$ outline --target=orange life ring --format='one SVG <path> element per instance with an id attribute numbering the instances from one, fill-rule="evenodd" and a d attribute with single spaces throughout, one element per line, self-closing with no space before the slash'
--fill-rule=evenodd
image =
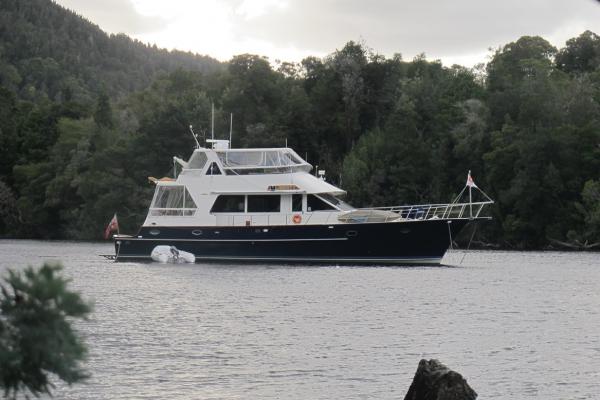
<path id="1" fill-rule="evenodd" d="M 301 215 L 297 214 L 293 216 L 292 220 L 294 224 L 299 224 L 301 221 L 302 220 Z"/>

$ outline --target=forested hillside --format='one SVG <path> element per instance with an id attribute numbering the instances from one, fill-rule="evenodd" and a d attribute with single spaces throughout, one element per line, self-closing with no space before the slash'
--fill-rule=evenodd
<path id="1" fill-rule="evenodd" d="M 201 56 L 178 51 L 169 51 L 145 45 L 124 35 L 108 35 L 97 26 L 79 16 L 48 0 L 1 0 L 0 5 L 0 84 L 16 93 L 20 99 L 39 103 L 45 100 L 60 102 L 72 101 L 83 104 L 91 104 L 99 92 L 105 92 L 115 99 L 134 91 L 144 89 L 157 77 L 180 68 L 204 72 L 216 71 L 223 68 L 218 61 L 207 56 Z"/>
<path id="2" fill-rule="evenodd" d="M 587 31 L 558 50 L 541 37 L 523 37 L 498 49 L 486 65 L 472 70 L 458 66 L 449 68 L 420 56 L 407 62 L 398 55 L 389 59 L 350 42 L 324 59 L 308 58 L 297 64 L 272 64 L 262 56 L 238 55 L 223 66 L 206 58 L 145 47 L 125 37 L 109 37 L 93 25 L 45 0 L 1 2 L 0 105 L 0 236 L 97 239 L 113 213 L 118 212 L 122 230 L 133 233 L 144 217 L 153 190 L 146 177 L 171 174 L 173 154 L 187 159 L 194 145 L 187 126 L 207 131 L 212 101 L 217 109 L 217 131 L 228 137 L 228 115 L 234 113 L 234 146 L 283 146 L 286 141 L 311 163 L 327 170 L 329 179 L 350 191 L 348 200 L 358 206 L 450 201 L 464 185 L 469 168 L 478 185 L 498 202 L 493 208 L 494 220 L 478 232 L 479 241 L 508 248 L 587 247 L 600 241 L 600 37 Z M 51 49 L 37 38 L 41 35 L 55 38 Z M 91 36 L 94 44 L 82 51 L 77 45 Z M 7 24 L 23 25 L 22 33 L 8 32 Z M 77 82 L 72 91 L 66 82 Z"/>

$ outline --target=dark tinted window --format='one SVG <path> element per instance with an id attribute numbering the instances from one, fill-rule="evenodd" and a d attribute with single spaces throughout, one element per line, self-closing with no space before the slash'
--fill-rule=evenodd
<path id="1" fill-rule="evenodd" d="M 220 169 L 216 163 L 214 161 L 209 167 L 207 170 L 206 175 L 221 175 L 222 173 Z"/>
<path id="2" fill-rule="evenodd" d="M 292 211 L 302 211 L 302 195 L 300 194 L 296 194 L 292 195 Z"/>
<path id="3" fill-rule="evenodd" d="M 312 211 L 331 210 L 335 210 L 335 208 L 327 203 L 316 196 L 312 195 L 307 195 L 307 211 Z"/>
<path id="4" fill-rule="evenodd" d="M 216 200 L 211 210 L 211 213 L 226 212 L 244 212 L 244 195 L 220 195 Z"/>
<path id="5" fill-rule="evenodd" d="M 280 195 L 248 195 L 248 212 L 280 212 Z"/>
<path id="6" fill-rule="evenodd" d="M 324 193 L 325 194 L 320 194 L 319 196 L 327 201 L 332 204 L 345 211 L 351 210 L 354 208 L 349 204 L 332 195 Z"/>

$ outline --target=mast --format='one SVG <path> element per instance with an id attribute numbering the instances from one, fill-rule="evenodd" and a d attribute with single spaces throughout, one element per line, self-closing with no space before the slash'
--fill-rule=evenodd
<path id="1" fill-rule="evenodd" d="M 212 102 L 211 105 L 211 139 L 215 140 L 214 139 L 214 102 Z"/>
<path id="2" fill-rule="evenodd" d="M 229 146 L 230 150 L 232 147 L 232 129 L 233 117 L 233 113 L 230 113 L 230 123 Z"/>
<path id="3" fill-rule="evenodd" d="M 189 129 L 193 137 L 195 142 L 196 142 L 196 149 L 199 149 L 201 147 L 199 142 L 197 136 L 193 130 L 193 126 L 191 125 L 189 125 Z"/>

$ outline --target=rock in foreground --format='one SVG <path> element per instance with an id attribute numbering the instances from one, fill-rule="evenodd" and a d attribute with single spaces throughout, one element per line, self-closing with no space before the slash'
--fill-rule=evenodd
<path id="1" fill-rule="evenodd" d="M 467 383 L 461 374 L 451 370 L 437 360 L 428 360 L 422 359 L 419 363 L 419 365 L 412 383 L 404 399 L 405 400 L 476 400 L 477 394 Z"/>

